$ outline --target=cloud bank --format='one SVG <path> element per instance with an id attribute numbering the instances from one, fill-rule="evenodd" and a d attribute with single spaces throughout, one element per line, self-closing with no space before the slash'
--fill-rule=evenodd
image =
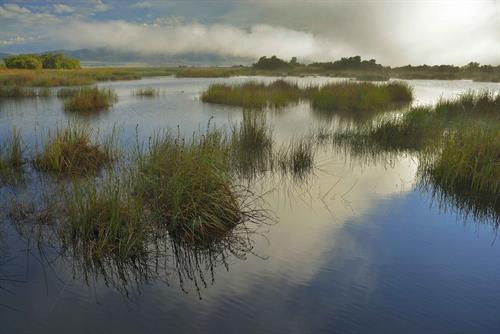
<path id="1" fill-rule="evenodd" d="M 315 0 L 306 1 L 292 0 L 229 0 L 151 1 L 129 0 L 81 0 L 72 2 L 54 1 L 18 1 L 0 4 L 0 52 L 39 52 L 56 49 L 71 49 L 104 47 L 120 51 L 133 51 L 145 54 L 160 53 L 173 55 L 187 53 L 210 53 L 227 56 L 255 59 L 264 55 L 275 55 L 288 59 L 296 55 L 301 61 L 321 61 L 356 55 L 369 59 L 374 58 L 381 63 L 391 65 L 422 64 L 465 64 L 473 60 L 485 64 L 500 64 L 500 0 L 467 0 L 399 1 L 385 0 L 371 1 Z"/>
<path id="2" fill-rule="evenodd" d="M 122 21 L 96 22 L 76 22 L 57 33 L 56 37 L 66 45 L 75 48 L 82 47 L 93 48 L 105 47 L 121 51 L 132 51 L 142 53 L 180 54 L 189 52 L 198 53 L 212 53 L 227 56 L 250 58 L 257 58 L 263 55 L 276 55 L 287 59 L 294 56 L 304 60 L 326 60 L 338 55 L 347 48 L 341 45 L 334 45 L 327 41 L 316 36 L 311 33 L 267 25 L 252 25 L 248 30 L 228 25 L 217 24 L 213 25 L 189 24 L 163 25 L 154 24 L 150 25 L 130 23 Z"/>

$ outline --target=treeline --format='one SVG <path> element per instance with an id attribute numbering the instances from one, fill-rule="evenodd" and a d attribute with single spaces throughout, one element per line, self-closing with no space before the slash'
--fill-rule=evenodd
<path id="1" fill-rule="evenodd" d="M 46 53 L 44 54 L 25 54 L 9 56 L 4 59 L 4 63 L 7 68 L 26 69 L 80 69 L 80 61 L 74 58 L 68 57 L 61 53 Z"/>
<path id="2" fill-rule="evenodd" d="M 385 67 L 380 64 L 377 64 L 375 59 L 367 60 L 362 60 L 360 56 L 357 56 L 345 58 L 332 62 L 317 62 L 306 65 L 298 62 L 296 57 L 293 57 L 289 63 L 275 56 L 269 57 L 264 56 L 251 66 L 256 69 L 267 70 L 282 70 L 300 67 L 319 68 L 332 71 L 339 70 L 380 70 L 389 69 L 389 67 Z"/>
<path id="3" fill-rule="evenodd" d="M 419 78 L 424 79 L 428 78 L 449 79 L 467 78 L 474 79 L 479 79 L 483 78 L 489 81 L 500 81 L 500 66 L 482 65 L 476 62 L 471 62 L 465 66 L 445 65 L 423 65 L 415 66 L 409 65 L 398 67 L 383 66 L 377 63 L 375 59 L 364 60 L 359 56 L 347 57 L 331 62 L 316 62 L 309 64 L 298 63 L 296 56 L 288 62 L 275 56 L 269 57 L 263 56 L 251 67 L 260 70 L 281 70 L 317 73 L 367 72 L 374 73 L 383 73 L 394 77 L 407 78 Z"/>

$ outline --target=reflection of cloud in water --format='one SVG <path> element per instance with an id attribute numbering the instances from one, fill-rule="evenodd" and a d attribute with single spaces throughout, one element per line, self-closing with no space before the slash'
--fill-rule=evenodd
<path id="1" fill-rule="evenodd" d="M 279 219 L 279 223 L 271 227 L 266 235 L 268 240 L 258 240 L 256 246 L 259 254 L 268 258 L 264 261 L 251 257 L 244 261 L 235 262 L 231 267 L 229 274 L 218 277 L 215 285 L 206 292 L 212 296 L 219 294 L 244 294 L 252 290 L 253 286 L 267 280 L 284 280 L 291 284 L 306 284 L 316 276 L 331 255 L 327 253 L 336 247 L 336 233 L 342 229 L 345 223 L 355 217 L 359 217 L 374 209 L 373 205 L 382 199 L 413 190 L 412 183 L 416 170 L 416 163 L 408 158 L 402 158 L 390 168 L 382 166 L 374 166 L 363 168 L 356 166 L 352 167 L 342 160 L 333 161 L 329 164 L 328 173 L 319 171 L 315 177 L 311 178 L 310 185 L 301 187 L 286 186 L 268 193 L 266 199 Z M 350 240 L 342 240 L 345 245 Z M 358 247 L 353 242 L 352 247 Z"/>

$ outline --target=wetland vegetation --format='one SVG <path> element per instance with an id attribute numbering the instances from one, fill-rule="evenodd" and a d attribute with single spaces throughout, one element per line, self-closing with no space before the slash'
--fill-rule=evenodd
<path id="1" fill-rule="evenodd" d="M 222 104 L 257 109 L 268 108 L 280 108 L 303 100 L 310 101 L 313 108 L 329 111 L 381 111 L 386 110 L 397 105 L 411 102 L 413 98 L 412 88 L 401 82 L 393 82 L 385 84 L 362 83 L 345 81 L 318 86 L 299 87 L 296 83 L 291 83 L 284 80 L 278 80 L 267 84 L 255 82 L 249 82 L 242 84 L 231 85 L 223 84 L 213 84 L 200 96 L 203 102 Z"/>
<path id="2" fill-rule="evenodd" d="M 294 56 L 289 62 L 274 56 L 268 57 L 264 56 L 250 66 L 216 67 L 205 68 L 197 67 L 183 68 L 176 71 L 176 77 L 210 77 L 251 76 L 257 75 L 264 76 L 310 76 L 317 75 L 350 78 L 355 78 L 361 81 L 386 81 L 391 78 L 407 79 L 468 80 L 487 82 L 500 82 L 500 66 L 482 65 L 476 62 L 470 62 L 464 66 L 446 65 L 409 65 L 397 67 L 385 66 L 377 63 L 375 59 L 363 60 L 360 56 L 346 57 L 331 62 L 315 62 L 308 64 L 301 64 Z"/>
<path id="3" fill-rule="evenodd" d="M 454 99 L 442 99 L 433 107 L 412 107 L 398 117 L 382 119 L 377 122 L 336 132 L 333 136 L 334 145 L 343 148 L 356 155 L 367 156 L 381 155 L 388 153 L 412 152 L 417 154 L 420 162 L 419 166 L 420 184 L 428 188 L 433 186 L 448 196 L 455 193 L 462 199 L 468 198 L 469 205 L 477 205 L 471 199 L 482 199 L 480 204 L 497 222 L 500 214 L 499 182 L 500 174 L 500 97 L 498 93 L 488 91 L 476 92 L 467 92 Z M 489 205 L 483 206 L 485 197 L 489 200 Z M 477 213 L 478 209 L 468 208 Z"/>
<path id="4" fill-rule="evenodd" d="M 52 172 L 58 174 L 83 174 L 94 173 L 98 171 L 104 166 L 114 160 L 117 154 L 114 139 L 114 135 L 100 143 L 94 142 L 98 134 L 93 130 L 84 126 L 69 124 L 68 126 L 57 128 L 53 134 L 49 132 L 43 144 L 43 148 L 41 152 L 37 153 L 33 161 L 35 167 L 42 171 Z"/>
<path id="5" fill-rule="evenodd" d="M 393 81 L 377 83 L 347 81 L 312 84 L 296 78 L 263 83 L 250 80 L 246 83 L 205 83 L 203 89 L 193 88 L 193 95 L 178 93 L 185 103 L 196 103 L 202 115 L 212 116 L 206 128 L 174 129 L 141 134 L 135 124 L 127 123 L 127 136 L 98 134 L 104 127 L 93 128 L 93 119 L 72 119 L 75 113 L 60 113 L 72 122 L 49 131 L 38 130 L 35 144 L 24 126 L 25 139 L 17 129 L 9 136 L 3 136 L 0 170 L 0 190 L 5 197 L 1 219 L 11 222 L 14 229 L 24 238 L 29 238 L 45 251 L 50 248 L 58 257 L 55 261 L 69 267 L 73 278 L 90 285 L 102 280 L 127 298 L 130 293 L 152 283 L 178 281 L 181 290 L 187 292 L 194 289 L 200 298 L 202 289 L 208 285 L 237 258 L 260 257 L 254 239 L 266 241 L 268 225 L 278 221 L 266 201 L 268 188 L 285 192 L 283 202 L 313 206 L 334 197 L 349 207 L 348 194 L 356 185 L 347 184 L 340 192 L 335 188 L 346 176 L 337 176 L 333 164 L 346 164 L 347 159 L 370 160 L 409 157 L 417 163 L 412 188 L 430 194 L 441 210 L 448 210 L 488 226 L 499 227 L 499 168 L 495 159 L 499 154 L 499 96 L 495 90 L 467 92 L 452 98 L 442 98 L 431 105 L 408 105 L 418 93 L 408 83 Z M 156 81 L 143 81 L 140 85 L 114 86 L 123 102 L 108 113 L 100 114 L 105 120 L 111 114 L 119 114 L 115 121 L 133 116 L 138 111 L 122 109 L 124 103 L 157 103 L 159 99 L 135 99 L 138 91 L 166 91 L 165 86 L 155 85 Z M 99 85 L 99 87 L 58 87 L 50 91 L 59 98 L 29 101 L 27 105 L 53 103 L 63 110 L 65 102 L 82 95 L 82 91 L 115 92 Z M 227 120 L 217 117 L 217 103 L 200 103 L 194 94 L 202 99 L 212 88 L 219 103 L 235 106 L 227 111 Z M 10 181 L 13 175 L 24 179 L 29 188 L 38 189 L 26 196 L 22 186 Z M 317 198 L 310 186 L 321 181 L 322 193 Z M 158 119 L 177 117 L 172 114 L 158 113 Z M 296 119 L 294 129 L 281 119 Z M 169 101 L 177 96 L 168 91 Z M 304 122 L 305 109 L 311 113 Z M 388 170 L 376 174 L 380 179 Z M 331 215 L 342 210 L 336 206 Z M 311 223 L 305 230 L 315 229 Z M 343 173 L 352 173 L 347 166 Z M 315 118 L 319 114 L 329 117 Z"/>
<path id="6" fill-rule="evenodd" d="M 0 69 L 0 87 L 43 87 L 74 86 L 89 85 L 104 81 L 131 80 L 137 80 L 144 77 L 172 75 L 175 69 L 169 68 L 148 67 L 144 68 L 126 68 L 102 68 L 62 69 L 40 69 L 36 70 L 28 69 Z"/>
<path id="7" fill-rule="evenodd" d="M 64 110 L 71 112 L 96 112 L 109 109 L 117 100 L 117 96 L 113 90 L 108 88 L 88 87 L 83 87 L 75 90 L 70 93 L 67 90 L 63 91 L 65 96 L 67 98 L 64 103 Z"/>

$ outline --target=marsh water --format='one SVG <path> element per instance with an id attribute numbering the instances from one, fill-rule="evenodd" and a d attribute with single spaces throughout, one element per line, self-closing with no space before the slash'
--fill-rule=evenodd
<path id="1" fill-rule="evenodd" d="M 249 231 L 234 245 L 224 245 L 213 251 L 191 249 L 166 244 L 164 253 L 141 264 L 105 263 L 99 270 L 89 271 L 76 259 L 65 256 L 53 244 L 41 242 L 35 230 L 13 224 L 6 218 L 0 225 L 0 333 L 219 333 L 500 333 L 500 248 L 494 221 L 472 215 L 434 196 L 432 190 L 419 187 L 416 181 L 418 159 L 410 154 L 379 158 L 357 157 L 325 145 L 316 154 L 316 168 L 312 174 L 300 179 L 265 176 L 246 181 L 255 192 L 261 194 L 270 219 Z M 73 115 L 64 112 L 58 98 L 0 100 L 0 140 L 5 139 L 14 127 L 20 130 L 27 145 L 33 150 L 47 131 L 70 121 L 85 123 L 105 134 L 118 126 L 121 145 L 128 148 L 164 129 L 190 134 L 211 125 L 228 128 L 242 118 L 242 109 L 202 103 L 198 96 L 211 82 L 239 82 L 256 78 L 204 79 L 180 79 L 166 77 L 99 84 L 114 88 L 120 99 L 111 110 L 94 115 Z M 283 142 L 318 127 L 337 128 L 360 121 L 345 115 L 324 115 L 313 110 L 304 103 L 266 112 L 276 142 Z M 415 104 L 433 104 L 441 97 L 452 97 L 467 90 L 500 90 L 500 84 L 457 81 L 410 80 L 415 92 Z M 28 167 L 28 178 L 23 184 L 0 187 L 0 206 L 3 210 L 13 198 L 29 198 L 38 196 L 46 181 Z M 132 96 L 132 90 L 141 87 L 159 88 L 162 95 L 152 98 Z M 304 85 L 339 80 L 332 78 L 287 78 Z"/>

